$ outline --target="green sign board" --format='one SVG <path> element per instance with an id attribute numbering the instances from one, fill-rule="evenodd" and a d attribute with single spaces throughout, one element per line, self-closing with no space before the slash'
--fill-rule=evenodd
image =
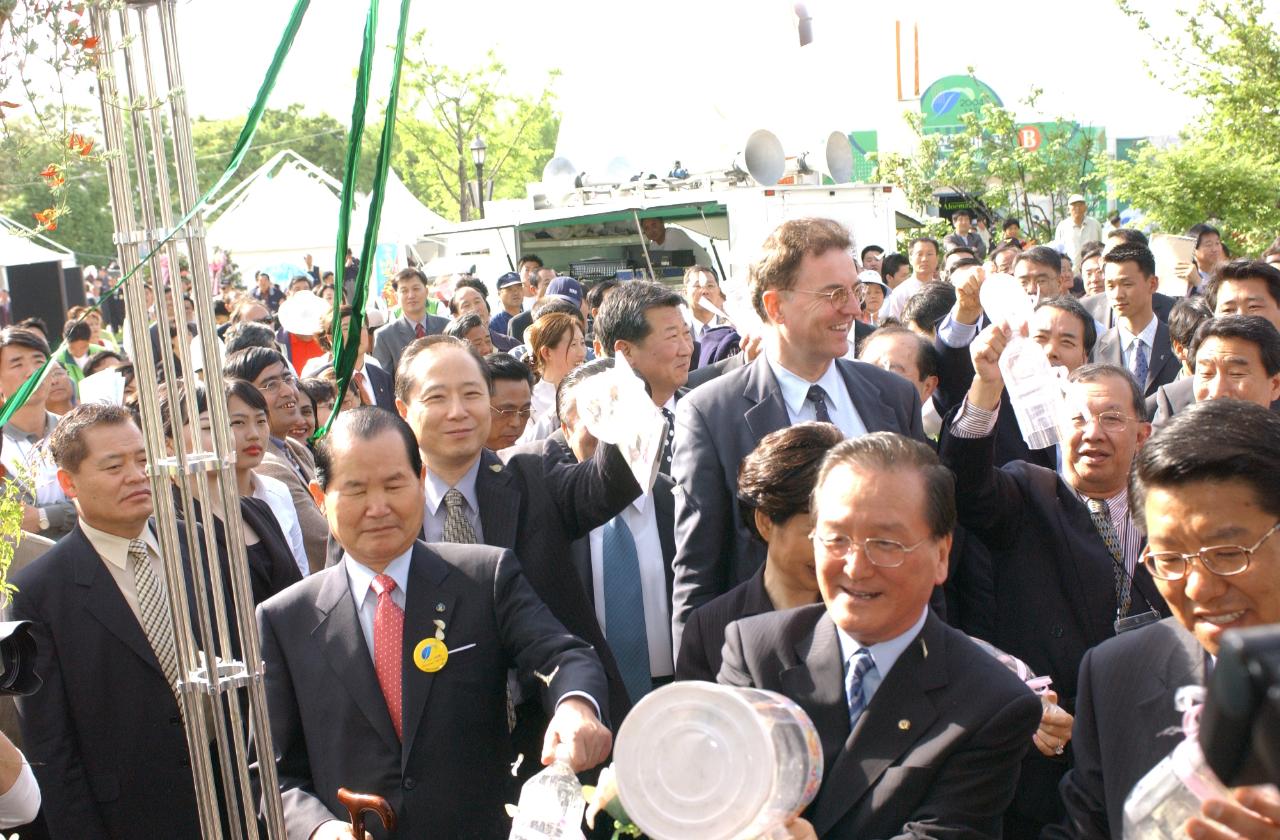
<path id="1" fill-rule="evenodd" d="M 963 128 L 962 115 L 978 113 L 984 103 L 989 102 L 999 106 L 1003 105 L 1002 100 L 989 85 L 968 75 L 952 75 L 940 78 L 929 86 L 921 96 L 920 106 L 924 116 L 923 129 L 926 134 L 946 134 L 959 133 Z"/>

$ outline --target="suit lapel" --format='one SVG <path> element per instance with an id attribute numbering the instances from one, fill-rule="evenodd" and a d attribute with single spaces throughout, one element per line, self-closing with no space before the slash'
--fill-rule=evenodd
<path id="1" fill-rule="evenodd" d="M 136 653 L 145 663 L 163 677 L 163 672 L 140 624 L 108 570 L 104 567 L 105 563 L 78 526 L 66 539 L 74 541 L 74 577 L 77 584 L 87 589 L 85 607 L 108 631 Z"/>
<path id="2" fill-rule="evenodd" d="M 799 663 L 780 672 L 779 678 L 783 693 L 797 702 L 811 718 L 822 740 L 824 757 L 836 756 L 849 733 L 849 708 L 845 692 L 843 663 L 835 624 L 824 611 L 811 632 L 794 647 Z"/>
<path id="3" fill-rule="evenodd" d="M 904 433 L 910 431 L 902 428 L 891 408 L 882 397 L 882 393 L 878 387 L 859 372 L 856 365 L 845 360 L 836 360 L 835 364 L 841 373 L 851 400 L 859 416 L 868 432 L 885 431 Z"/>
<path id="4" fill-rule="evenodd" d="M 781 391 L 766 359 L 762 353 L 750 366 L 743 395 L 751 405 L 744 414 L 744 418 L 753 438 L 757 442 L 770 432 L 790 426 L 790 418 Z"/>
<path id="5" fill-rule="evenodd" d="M 1079 549 L 1065 552 L 1072 565 L 1073 581 L 1060 578 L 1059 585 L 1070 602 L 1076 615 L 1087 617 L 1092 631 L 1091 644 L 1096 644 L 1114 635 L 1113 618 L 1116 614 L 1114 579 L 1114 560 L 1094 525 L 1087 508 L 1067 484 L 1055 475 L 1054 479 L 1058 496 L 1057 513 L 1062 533 L 1069 535 L 1078 535 L 1083 544 Z"/>
<path id="6" fill-rule="evenodd" d="M 372 727 L 376 730 L 388 749 L 397 754 L 401 748 L 374 670 L 372 657 L 361 629 L 343 561 L 333 569 L 318 574 L 328 574 L 316 601 L 322 614 L 313 633 L 339 684 L 343 686 Z"/>
<path id="7" fill-rule="evenodd" d="M 826 777 L 814 811 L 813 826 L 820 836 L 834 826 L 847 811 L 854 807 L 885 771 L 907 751 L 932 726 L 938 712 L 928 693 L 947 684 L 945 640 L 938 618 L 930 613 L 920 634 L 899 658 L 856 724 Z"/>
<path id="8" fill-rule="evenodd" d="M 1124 368 L 1121 344 L 1118 328 L 1113 327 L 1100 336 L 1094 350 L 1093 362 L 1110 364 Z"/>
<path id="9" fill-rule="evenodd" d="M 481 460 L 476 482 L 476 493 L 485 544 L 503 548 L 515 548 L 517 524 L 519 519 L 520 495 L 513 485 L 511 475 L 504 471 L 502 462 L 492 451 L 482 449 Z"/>
<path id="10" fill-rule="evenodd" d="M 1157 329 L 1153 340 L 1153 344 L 1147 379 L 1144 385 L 1144 392 L 1150 392 L 1153 386 L 1159 379 L 1163 373 L 1165 366 L 1169 364 L 1180 364 L 1172 350 L 1167 326 L 1157 320 Z"/>
<path id="11" fill-rule="evenodd" d="M 1177 688 L 1187 685 L 1205 685 L 1205 652 L 1193 635 L 1171 618 L 1156 626 L 1166 627 L 1174 636 L 1165 652 L 1164 665 L 1160 671 L 1158 685 L 1155 681 L 1147 683 L 1150 691 L 1138 700 L 1137 707 L 1141 716 L 1157 719 L 1174 716 L 1172 698 Z"/>
<path id="12" fill-rule="evenodd" d="M 421 670 L 413 662 L 414 651 L 421 641 L 435 637 L 437 632 L 436 619 L 444 622 L 445 644 L 458 644 L 458 639 L 447 636 L 455 604 L 455 595 L 440 586 L 450 571 L 450 567 L 421 543 L 415 545 L 410 568 L 406 605 L 403 644 L 403 742 L 407 747 L 402 754 L 402 761 L 407 763 L 419 727 L 424 714 L 435 675 Z"/>

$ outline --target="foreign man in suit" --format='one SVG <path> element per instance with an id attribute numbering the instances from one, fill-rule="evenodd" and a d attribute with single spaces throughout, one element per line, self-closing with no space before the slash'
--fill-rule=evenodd
<path id="1" fill-rule="evenodd" d="M 1141 450 L 1130 480 L 1130 493 L 1149 541 L 1143 559 L 1174 616 L 1110 640 L 1089 651 L 1082 660 L 1073 737 L 1075 764 L 1061 782 L 1068 819 L 1043 834 L 1049 840 L 1103 840 L 1123 835 L 1123 803 L 1134 785 L 1182 740 L 1182 716 L 1173 701 L 1179 687 L 1204 685 L 1225 630 L 1280 624 L 1280 415 L 1252 403 L 1238 400 L 1215 400 L 1196 404 L 1178 415 Z M 1214 839 L 1272 837 L 1280 830 L 1280 799 L 1273 788 L 1238 788 L 1230 799 L 1208 798 L 1184 827 L 1188 837 Z"/>
<path id="2" fill-rule="evenodd" d="M 83 838 L 198 837 L 201 833 L 189 752 L 175 689 L 179 668 L 165 582 L 167 572 L 152 523 L 153 504 L 143 437 L 129 412 L 120 407 L 93 402 L 76 407 L 62 419 L 49 442 L 61 486 L 77 506 L 79 524 L 36 562 L 15 574 L 12 619 L 30 621 L 37 646 L 36 671 L 43 681 L 42 689 L 18 700 L 25 751 L 43 791 L 43 809 L 50 836 Z"/>
<path id="3" fill-rule="evenodd" d="M 311 488 L 342 551 L 342 561 L 259 606 L 258 615 L 272 736 L 289 838 L 351 837 L 336 792 L 339 787 L 385 796 L 397 814 L 397 831 L 388 833 L 375 826 L 374 837 L 503 838 L 509 829 L 503 811 L 512 753 L 504 695 L 508 668 L 545 677 L 539 697 L 551 719 L 540 753 L 546 765 L 559 753 L 578 771 L 593 767 L 607 757 L 613 740 L 606 725 L 605 676 L 591 646 L 568 633 L 532 591 L 513 552 L 485 546 L 429 544 L 419 541 L 424 508 L 424 469 L 414 433 L 398 415 L 370 406 L 343 412 L 317 448 L 317 474 Z"/>
<path id="4" fill-rule="evenodd" d="M 1280 330 L 1280 269 L 1262 261 L 1234 260 L 1221 266 L 1209 283 L 1207 290 L 1207 301 L 1215 316 L 1234 315 L 1250 315 L 1264 318 Z M 1159 388 L 1154 399 L 1156 407 L 1152 420 L 1154 429 L 1158 431 L 1176 414 L 1197 401 L 1195 379 L 1194 374 Z M 1280 400 L 1271 404 L 1272 410 L 1280 411 Z"/>
<path id="5" fill-rule="evenodd" d="M 743 619 L 728 626 L 719 683 L 779 691 L 800 705 L 814 722 L 821 741 L 825 769 L 820 790 L 804 816 L 822 838 L 1001 836 L 1001 818 L 1018 785 L 1019 764 L 1040 724 L 1042 703 L 1012 672 L 960 632 L 945 625 L 928 607 L 931 592 L 946 579 L 955 507 L 954 479 L 927 445 L 893 433 L 873 433 L 837 444 L 823 463 L 813 495 L 813 544 L 822 603 Z"/>
<path id="6" fill-rule="evenodd" d="M 384 371 L 394 374 L 405 348 L 415 339 L 443 333 L 448 323 L 447 319 L 429 314 L 427 308 L 430 285 L 422 272 L 415 268 L 405 268 L 398 273 L 394 279 L 395 294 L 402 313 L 398 319 L 378 329 L 374 336 L 373 355 Z"/>
<path id="7" fill-rule="evenodd" d="M 1087 650 L 1127 627 L 1167 616 L 1167 608 L 1140 562 L 1143 541 L 1129 504 L 1126 480 L 1134 456 L 1149 435 L 1142 394 L 1123 368 L 1095 364 L 1082 366 L 1070 374 L 1066 402 L 1071 414 L 1061 422 L 1061 472 L 1017 460 L 997 468 L 993 460 L 993 433 L 1004 387 L 998 363 L 1010 335 L 1005 325 L 994 325 L 983 332 L 970 348 L 976 373 L 966 399 L 943 429 L 940 458 L 956 475 L 959 521 L 992 550 L 995 602 L 992 644 L 1026 662 L 1036 674 L 1051 677 L 1063 709 L 1074 712 L 1079 664 Z M 1030 832 L 1062 813 L 1055 788 L 1071 757 L 1062 755 L 1029 757 L 1010 819 Z"/>
<path id="8" fill-rule="evenodd" d="M 675 408 L 688 380 L 693 349 L 693 340 L 684 316 L 683 300 L 679 294 L 656 282 L 639 281 L 621 284 L 608 295 L 596 316 L 594 334 L 597 357 L 623 356 L 632 369 L 645 381 L 654 404 L 658 407 L 668 424 L 660 472 L 670 475 L 672 444 L 675 432 Z"/>
<path id="9" fill-rule="evenodd" d="M 837 221 L 805 217 L 785 222 L 770 234 L 748 276 L 752 305 L 765 323 L 764 349 L 755 361 L 696 389 L 678 403 L 672 473 L 677 485 L 675 582 L 673 612 L 674 641 L 678 650 L 680 630 L 692 609 L 749 578 L 764 561 L 764 548 L 749 535 L 734 499 L 738 466 L 767 433 L 807 419 L 833 423 L 849 438 L 880 430 L 900 432 L 924 441 L 919 396 L 906 379 L 861 362 L 845 360 L 849 335 L 859 311 L 857 274 L 848 233 Z"/>
<path id="10" fill-rule="evenodd" d="M 1116 316 L 1115 325 L 1099 337 L 1091 361 L 1125 367 L 1143 389 L 1144 399 L 1154 394 L 1158 388 L 1173 381 L 1178 375 L 1180 363 L 1171 345 L 1167 326 L 1156 317 L 1152 307 L 1152 296 L 1158 285 L 1154 257 L 1149 249 L 1141 245 L 1123 244 L 1111 249 L 1103 257 L 1107 297 Z"/>
<path id="11" fill-rule="evenodd" d="M 315 467 L 313 457 L 309 449 L 289 436 L 289 431 L 302 422 L 299 382 L 287 360 L 277 351 L 259 347 L 248 347 L 228 355 L 223 365 L 223 375 L 228 378 L 242 379 L 254 385 L 263 395 L 267 403 L 270 434 L 263 460 L 257 471 L 285 483 L 296 510 L 310 572 L 314 572 L 325 566 L 328 526 L 308 489 Z"/>

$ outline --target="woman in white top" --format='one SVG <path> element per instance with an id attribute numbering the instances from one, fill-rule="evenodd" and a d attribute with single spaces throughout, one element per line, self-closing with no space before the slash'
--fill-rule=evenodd
<path id="1" fill-rule="evenodd" d="M 41 802 L 41 794 L 36 780 L 30 767 L 25 758 L 7 736 L 0 732 L 0 828 L 12 828 L 28 824 L 36 818 Z"/>
<path id="2" fill-rule="evenodd" d="M 531 419 L 521 440 L 526 441 L 540 439 L 550 434 L 558 424 L 555 418 L 555 395 L 558 384 L 572 370 L 583 363 L 586 353 L 584 331 L 581 318 L 563 312 L 553 312 L 541 316 L 530 325 L 524 336 L 531 350 L 527 360 L 538 379 L 532 391 Z"/>

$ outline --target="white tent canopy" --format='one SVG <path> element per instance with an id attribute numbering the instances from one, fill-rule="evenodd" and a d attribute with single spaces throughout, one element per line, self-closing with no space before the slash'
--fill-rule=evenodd
<path id="1" fill-rule="evenodd" d="M 0 216 L 0 267 L 5 267 L 50 262 L 58 262 L 65 268 L 75 267 L 75 258 L 71 251 L 21 225 L 8 217 Z"/>
<path id="2" fill-rule="evenodd" d="M 426 231 L 450 224 L 447 220 L 428 208 L 413 195 L 393 170 L 389 169 L 379 227 L 379 239 L 381 243 L 410 244 L 416 243 Z"/>

